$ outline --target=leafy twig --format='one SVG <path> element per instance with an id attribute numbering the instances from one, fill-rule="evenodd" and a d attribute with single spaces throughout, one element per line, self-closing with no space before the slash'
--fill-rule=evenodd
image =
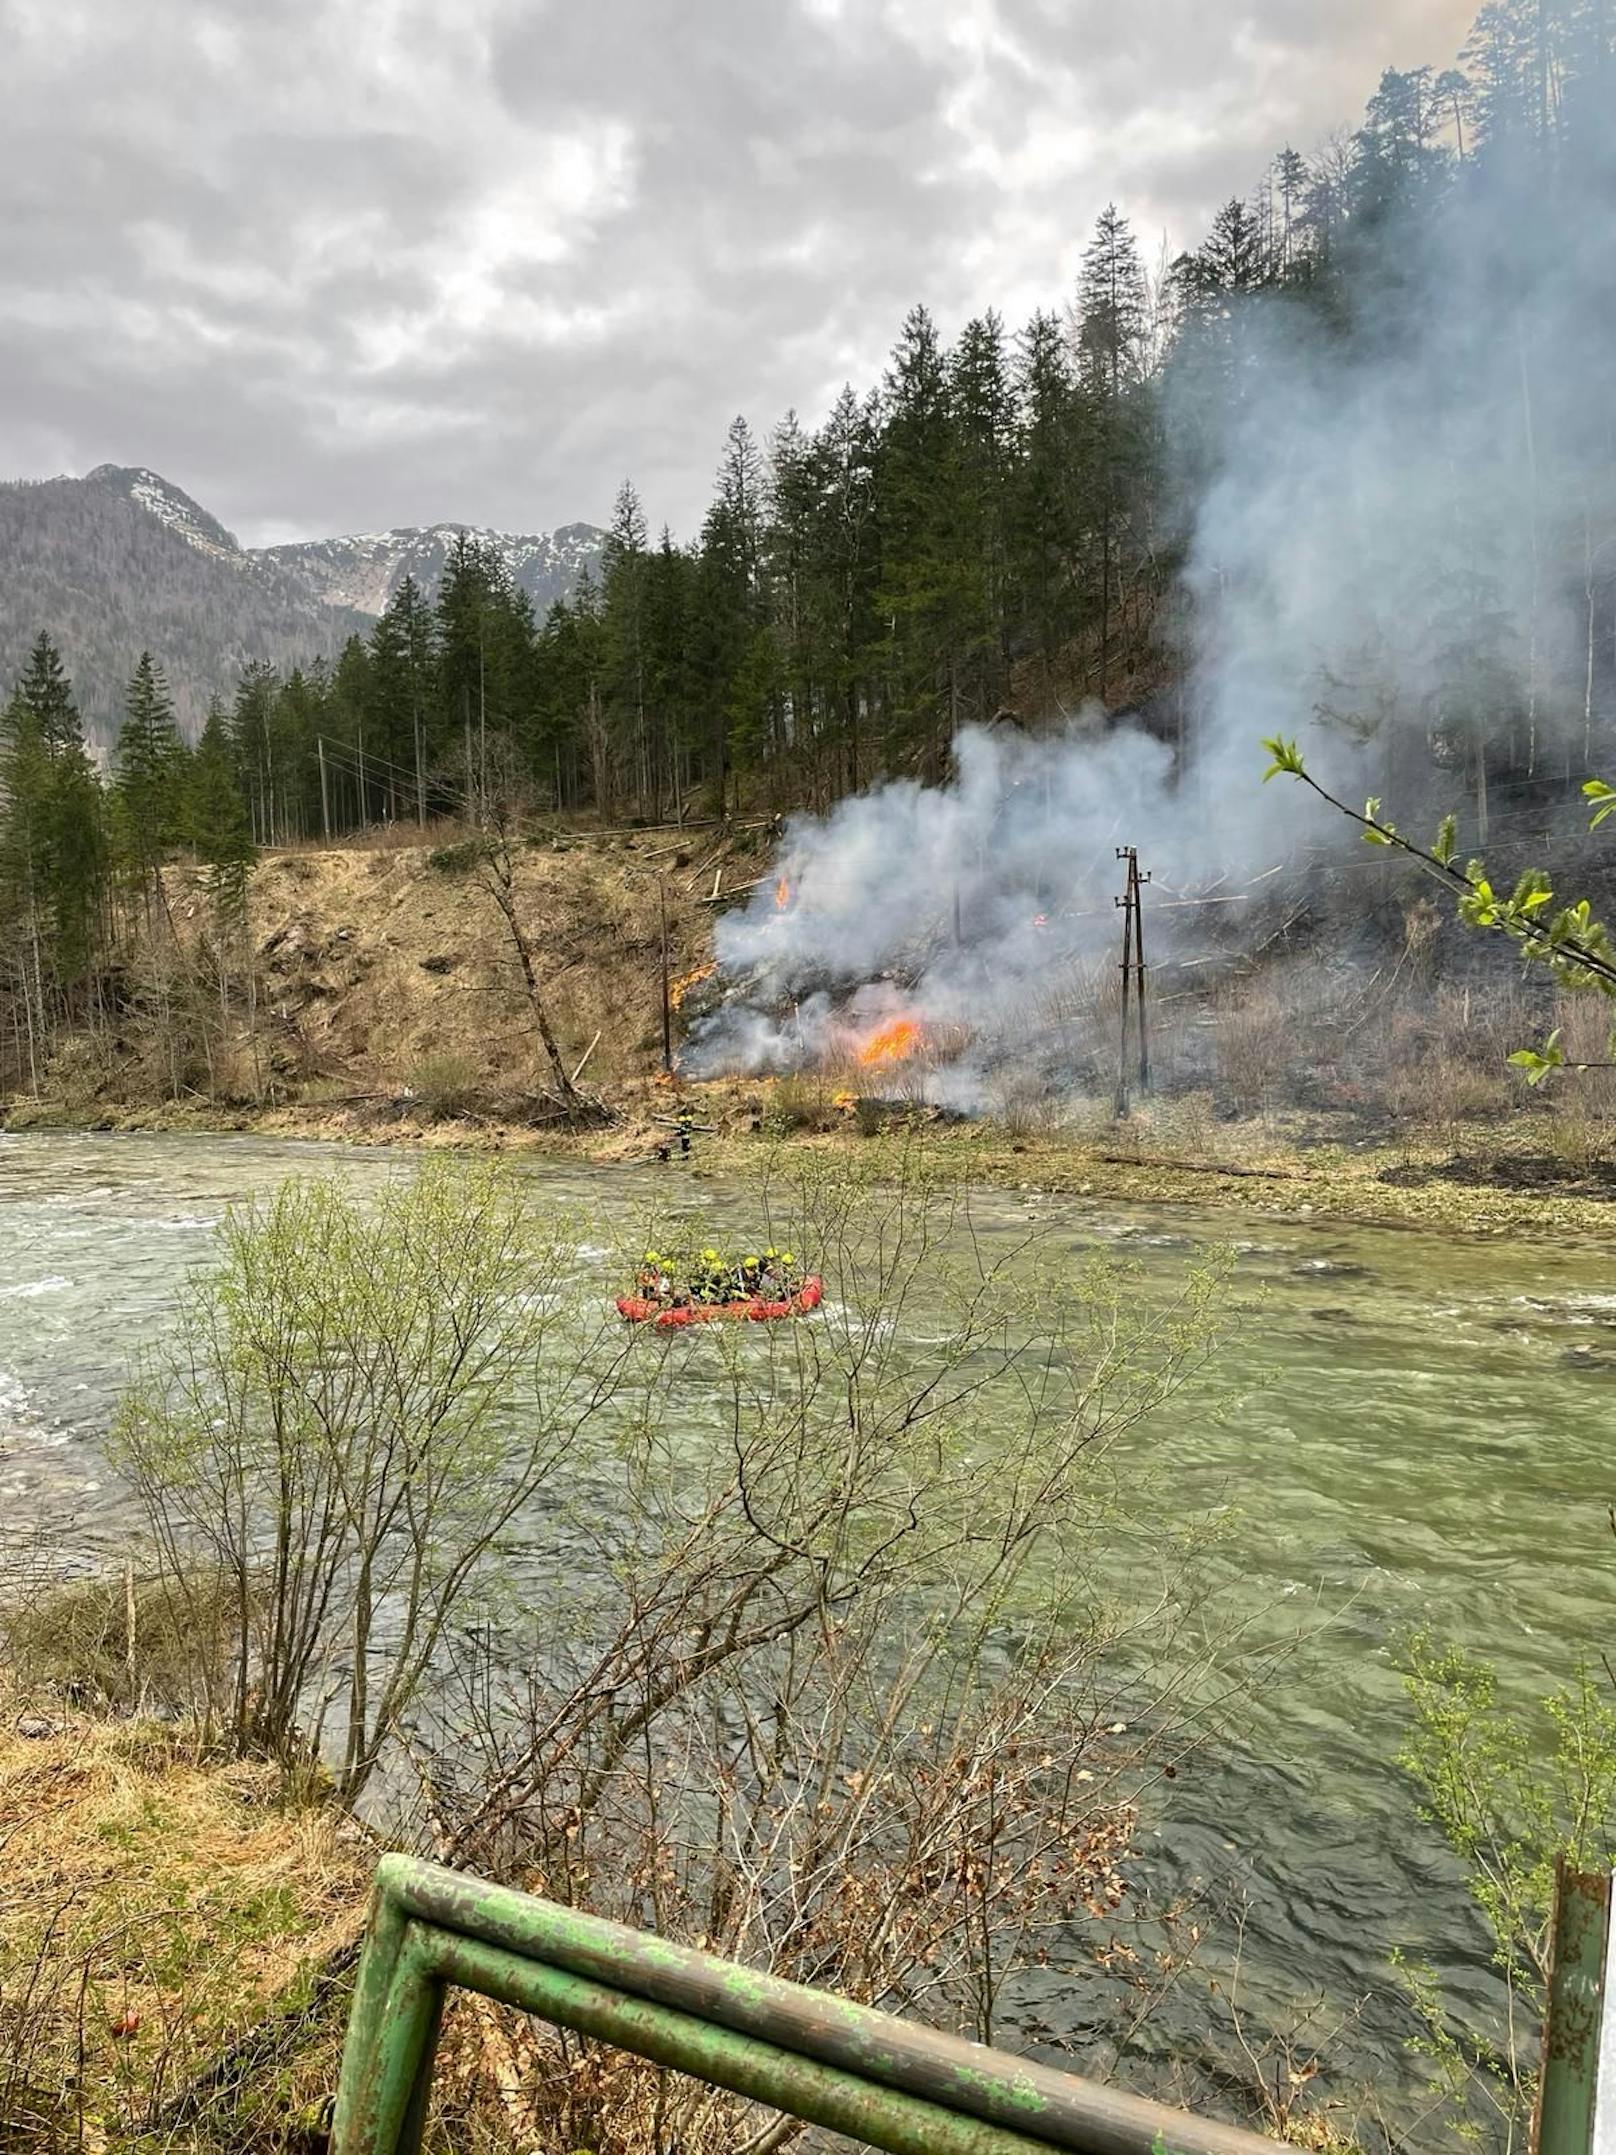
<path id="1" fill-rule="evenodd" d="M 1593 989 L 1616 1000 L 1616 952 L 1604 923 L 1594 920 L 1586 898 L 1545 917 L 1555 894 L 1546 876 L 1537 868 L 1525 871 L 1507 898 L 1493 888 L 1478 857 L 1461 868 L 1456 862 L 1456 821 L 1451 814 L 1443 818 L 1431 850 L 1416 844 L 1380 816 L 1380 798 L 1371 796 L 1360 813 L 1326 789 L 1307 769 L 1295 741 L 1277 735 L 1262 743 L 1272 759 L 1263 780 L 1284 774 L 1299 780 L 1339 813 L 1360 826 L 1365 842 L 1401 851 L 1457 897 L 1459 915 L 1469 926 L 1501 932 L 1515 941 L 1525 959 L 1546 964 L 1559 984 L 1571 990 Z M 1579 1070 L 1614 1067 L 1608 1063 L 1567 1063 L 1557 1027 L 1539 1049 L 1520 1049 L 1507 1058 L 1538 1086 L 1553 1070 L 1570 1067 Z M 1592 779 L 1582 789 L 1596 805 L 1590 827 L 1597 828 L 1616 808 L 1616 789 Z"/>

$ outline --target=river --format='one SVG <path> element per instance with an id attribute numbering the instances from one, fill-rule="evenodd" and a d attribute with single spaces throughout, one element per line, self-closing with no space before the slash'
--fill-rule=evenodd
<path id="1" fill-rule="evenodd" d="M 1462 2011 L 1486 2018 L 1497 2005 L 1484 1936 L 1452 1857 L 1416 1814 L 1416 1795 L 1394 1761 L 1408 1721 L 1398 1658 L 1410 1631 L 1425 1624 L 1496 1662 L 1504 1695 L 1526 1709 L 1607 1635 L 1613 1551 L 1605 1509 L 1616 1493 L 1609 1441 L 1616 1376 L 1616 1305 L 1602 1247 L 1522 1246 L 1254 1214 L 1135 1208 L 1003 1191 L 973 1201 L 975 1230 L 991 1239 L 1036 1233 L 1074 1251 L 1119 1246 L 1165 1281 L 1204 1243 L 1236 1250 L 1236 1293 L 1261 1297 L 1258 1315 L 1237 1327 L 1218 1374 L 1245 1399 L 1222 1420 L 1181 1399 L 1148 1437 L 1159 1479 L 1180 1518 L 1223 1510 L 1231 1521 L 1227 1587 L 1269 1631 L 1320 1626 L 1240 1707 L 1238 1738 L 1184 1771 L 1146 1825 L 1145 1863 L 1159 1886 L 1196 1885 L 1227 1910 L 1244 1908 L 1243 1980 L 1252 2017 L 1283 2017 L 1288 2001 L 1320 2001 L 1314 2036 L 1350 2015 L 1329 2046 L 1333 2082 L 1375 2081 L 1396 2116 L 1414 2115 L 1421 2072 L 1405 2050 L 1412 2023 L 1388 1971 L 1393 1948 L 1429 1958 Z M 128 1540 L 127 1502 L 102 1468 L 98 1443 L 133 1351 L 161 1328 L 225 1204 L 297 1171 L 331 1170 L 363 1187 L 411 1170 L 410 1156 L 253 1139 L 0 1135 L 0 1493 L 9 1534 L 41 1528 L 68 1567 L 99 1563 Z M 1144 2039 L 1157 2055 L 1205 2042 L 1223 2019 L 1208 1982 L 1226 1980 L 1234 1918 L 1226 1912 L 1204 1959 Z M 545 1188 L 628 1219 L 668 1196 L 667 1171 L 542 1167 Z M 1029 2027 L 1062 2025 L 1062 1979 L 1052 1973 L 1023 1995 Z M 1433 2122 L 1415 2144 L 1452 2144 Z"/>

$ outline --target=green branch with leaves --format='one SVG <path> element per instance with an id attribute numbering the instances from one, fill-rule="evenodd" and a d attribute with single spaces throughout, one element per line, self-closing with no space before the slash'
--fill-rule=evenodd
<path id="1" fill-rule="evenodd" d="M 1570 992 L 1596 992 L 1616 1001 L 1616 948 L 1604 923 L 1593 918 L 1590 902 L 1584 898 L 1550 913 L 1556 893 L 1542 869 L 1525 870 L 1508 896 L 1494 888 L 1479 857 L 1458 866 L 1456 818 L 1445 815 L 1429 850 L 1414 842 L 1381 816 L 1381 800 L 1371 795 L 1360 812 L 1326 789 L 1308 770 L 1295 741 L 1277 735 L 1262 742 L 1271 759 L 1263 782 L 1282 775 L 1297 779 L 1360 828 L 1365 842 L 1401 851 L 1456 897 L 1458 916 L 1470 927 L 1502 933 L 1515 942 L 1525 960 L 1547 966 L 1558 984 Z M 1538 1049 L 1520 1048 L 1507 1058 L 1535 1087 L 1556 1070 L 1603 1068 L 1614 1064 L 1568 1063 L 1557 1027 Z M 1582 791 L 1594 805 L 1590 828 L 1597 829 L 1616 809 L 1616 788 L 1591 778 Z M 1616 1059 L 1616 1026 L 1612 1026 L 1611 1055 Z"/>

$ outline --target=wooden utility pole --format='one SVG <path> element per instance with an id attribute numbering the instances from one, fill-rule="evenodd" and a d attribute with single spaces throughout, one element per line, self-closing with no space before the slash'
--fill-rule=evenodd
<path id="1" fill-rule="evenodd" d="M 322 811 L 322 823 L 324 842 L 328 847 L 331 841 L 331 835 L 327 771 L 323 736 L 318 736 L 317 745 Z"/>
<path id="2" fill-rule="evenodd" d="M 664 1073 L 671 1075 L 673 1070 L 669 937 L 666 886 L 664 881 L 660 887 L 661 931 L 660 943 L 661 959 L 661 999 L 663 1062 Z"/>
<path id="3" fill-rule="evenodd" d="M 1135 847 L 1116 848 L 1116 858 L 1126 863 L 1124 892 L 1113 901 L 1123 912 L 1122 954 L 1119 968 L 1121 975 L 1121 1016 L 1115 1112 L 1119 1118 L 1128 1114 L 1130 1071 L 1130 1016 L 1136 1012 L 1138 1085 L 1141 1093 L 1149 1091 L 1150 1072 L 1146 1004 L 1146 975 L 1142 936 L 1142 887 L 1151 880 L 1150 874 L 1140 875 Z"/>

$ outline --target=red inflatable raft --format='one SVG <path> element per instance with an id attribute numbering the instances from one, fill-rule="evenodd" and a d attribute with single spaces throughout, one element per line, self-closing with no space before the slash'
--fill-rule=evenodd
<path id="1" fill-rule="evenodd" d="M 633 1295 L 617 1298 L 616 1309 L 625 1320 L 636 1323 L 649 1322 L 661 1330 L 719 1321 L 774 1322 L 806 1314 L 817 1308 L 822 1300 L 822 1280 L 817 1276 L 810 1276 L 796 1293 L 786 1299 L 766 1300 L 757 1297 L 725 1303 L 670 1306 Z"/>

